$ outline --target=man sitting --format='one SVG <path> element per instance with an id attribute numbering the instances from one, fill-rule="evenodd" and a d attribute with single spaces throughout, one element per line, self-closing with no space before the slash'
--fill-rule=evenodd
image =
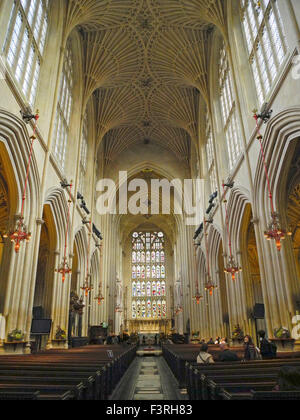
<path id="1" fill-rule="evenodd" d="M 213 364 L 214 362 L 213 357 L 212 355 L 208 353 L 208 345 L 206 344 L 202 344 L 202 345 L 200 348 L 200 352 L 197 358 L 197 363 L 200 364 Z"/>
<path id="2" fill-rule="evenodd" d="M 221 352 L 218 359 L 219 362 L 234 362 L 239 361 L 239 357 L 238 356 L 235 352 L 231 351 L 226 343 L 222 343 L 220 346 Z"/>

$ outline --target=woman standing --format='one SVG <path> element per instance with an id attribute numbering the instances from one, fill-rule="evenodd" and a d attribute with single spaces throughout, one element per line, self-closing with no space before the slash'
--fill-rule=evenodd
<path id="1" fill-rule="evenodd" d="M 244 359 L 246 361 L 257 360 L 259 359 L 259 355 L 257 350 L 250 335 L 246 335 L 244 339 L 244 344 L 245 348 Z"/>

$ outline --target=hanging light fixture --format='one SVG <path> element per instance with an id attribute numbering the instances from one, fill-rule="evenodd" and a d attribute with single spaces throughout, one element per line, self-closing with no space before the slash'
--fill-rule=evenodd
<path id="1" fill-rule="evenodd" d="M 122 313 L 123 312 L 119 304 L 118 304 L 115 309 L 115 312 L 118 313 Z"/>
<path id="2" fill-rule="evenodd" d="M 183 307 L 180 305 L 178 305 L 175 310 L 175 315 L 177 316 L 181 313 L 183 312 Z"/>
<path id="3" fill-rule="evenodd" d="M 257 134 L 257 139 L 260 144 L 261 153 L 266 176 L 268 192 L 270 201 L 271 211 L 271 219 L 264 234 L 265 238 L 269 241 L 274 240 L 276 245 L 277 250 L 280 252 L 282 247 L 282 242 L 287 236 L 291 236 L 292 232 L 288 229 L 283 228 L 280 223 L 280 216 L 275 210 L 273 198 L 267 164 L 262 141 L 263 141 L 263 137 L 260 132 L 259 123 L 259 118 L 266 124 L 271 117 L 272 111 L 264 111 L 260 114 L 257 114 L 257 110 L 254 110 L 254 118 L 256 122 Z"/>
<path id="4" fill-rule="evenodd" d="M 210 271 L 209 248 L 208 250 L 208 239 L 207 224 L 209 223 L 208 221 L 204 219 L 204 232 L 205 242 L 206 254 L 207 274 L 206 282 L 204 288 L 205 286 L 205 291 L 208 291 L 210 296 L 212 296 L 215 289 L 217 289 L 217 285 L 215 285 L 212 283 Z"/>
<path id="5" fill-rule="evenodd" d="M 72 273 L 72 269 L 69 265 L 67 255 L 67 250 L 68 236 L 70 220 L 70 209 L 72 201 L 71 198 L 72 186 L 72 180 L 70 184 L 65 184 L 61 185 L 65 188 L 66 188 L 70 187 L 68 205 L 68 211 L 66 228 L 65 237 L 64 256 L 62 262 L 59 267 L 54 271 L 62 275 L 62 282 L 64 283 L 66 279 L 66 276 Z"/>
<path id="6" fill-rule="evenodd" d="M 21 213 L 18 221 L 17 221 L 15 230 L 3 235 L 4 240 L 5 239 L 9 238 L 15 245 L 14 249 L 17 254 L 19 253 L 21 244 L 24 241 L 28 243 L 31 238 L 31 233 L 28 232 L 26 226 L 24 222 L 24 212 L 26 196 L 27 189 L 28 185 L 29 175 L 33 153 L 33 146 L 36 139 L 36 135 L 37 123 L 39 119 L 39 112 L 37 111 L 36 115 L 32 115 L 29 113 L 23 113 L 21 110 L 22 119 L 28 124 L 31 120 L 35 119 L 35 122 L 33 130 L 33 134 L 30 138 L 31 144 L 28 162 L 27 166 L 26 173 L 24 188 L 22 196 L 22 202 Z"/>
<path id="7" fill-rule="evenodd" d="M 93 287 L 90 281 L 90 276 L 91 278 L 90 274 L 86 277 L 84 285 L 80 288 L 85 292 L 85 297 L 88 297 L 89 293 L 93 290 Z"/>
<path id="8" fill-rule="evenodd" d="M 98 295 L 94 298 L 97 302 L 99 306 L 100 306 L 103 301 L 105 300 L 102 294 L 102 286 L 101 277 L 102 269 L 101 271 L 102 254 L 102 245 L 101 242 L 98 246 L 100 250 L 100 279 L 99 284 Z"/>
<path id="9" fill-rule="evenodd" d="M 91 220 L 86 224 L 89 224 L 89 237 L 87 255 L 86 275 L 84 286 L 80 288 L 85 292 L 85 296 L 88 297 L 89 293 L 93 290 L 93 287 L 91 283 L 90 264 L 90 251 L 91 247 L 92 227 L 92 222 Z"/>
<path id="10" fill-rule="evenodd" d="M 210 277 L 207 277 L 207 282 L 205 284 L 205 291 L 208 291 L 210 296 L 214 295 L 213 294 L 213 291 L 219 287 L 217 286 L 212 284 Z"/>
<path id="11" fill-rule="evenodd" d="M 199 305 L 201 300 L 202 298 L 203 300 L 203 296 L 200 294 L 199 285 L 197 273 L 197 265 L 196 260 L 197 256 L 196 254 L 197 246 L 198 245 L 194 244 L 194 257 L 195 275 L 195 287 L 196 293 L 193 299 L 194 300 L 196 301 L 197 305 Z"/>
<path id="12" fill-rule="evenodd" d="M 232 248 L 231 235 L 229 224 L 229 218 L 227 206 L 227 202 L 226 198 L 224 200 L 226 219 L 226 224 L 228 239 L 229 250 L 230 254 L 229 256 L 228 263 L 224 270 L 225 273 L 231 275 L 233 281 L 235 281 L 238 273 L 242 272 L 242 268 L 236 263 L 232 252 Z M 227 184 L 223 183 L 223 190 L 224 198 L 225 196 L 226 197 L 225 186 L 229 186 L 229 188 L 233 188 L 233 184 Z"/>

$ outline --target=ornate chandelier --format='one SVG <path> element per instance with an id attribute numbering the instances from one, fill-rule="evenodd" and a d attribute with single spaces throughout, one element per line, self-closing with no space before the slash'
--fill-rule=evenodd
<path id="1" fill-rule="evenodd" d="M 215 289 L 217 289 L 217 285 L 214 285 L 211 280 L 210 269 L 209 251 L 208 246 L 208 238 L 207 225 L 208 221 L 204 219 L 204 225 L 205 245 L 206 251 L 207 271 L 207 280 L 204 286 L 205 287 L 205 291 L 208 291 L 210 296 L 212 296 Z"/>
<path id="2" fill-rule="evenodd" d="M 226 223 L 228 239 L 229 251 L 230 253 L 227 266 L 225 267 L 224 272 L 231 275 L 233 281 L 237 280 L 236 279 L 236 275 L 241 272 L 242 272 L 242 267 L 239 267 L 237 263 L 236 264 L 235 259 L 232 252 L 232 248 L 231 235 L 229 224 L 229 218 L 227 206 L 227 202 L 226 198 L 224 200 L 226 219 Z M 232 184 L 227 184 L 223 183 L 223 191 L 224 197 L 226 197 L 226 194 L 225 188 L 226 186 L 230 188 L 234 187 L 233 186 L 233 182 Z"/>
<path id="3" fill-rule="evenodd" d="M 197 290 L 195 297 L 193 298 L 196 302 L 198 306 L 199 305 L 201 300 L 203 299 L 203 297 Z"/>
<path id="4" fill-rule="evenodd" d="M 93 290 L 93 287 L 91 283 L 90 278 L 91 277 L 90 274 L 86 277 L 84 285 L 80 288 L 85 292 L 85 297 L 88 297 L 89 293 Z"/>
<path id="5" fill-rule="evenodd" d="M 60 265 L 58 269 L 54 270 L 58 273 L 62 275 L 62 282 L 64 283 L 66 279 L 66 275 L 70 274 L 72 273 L 72 269 L 70 267 L 68 263 L 67 258 L 68 257 L 64 256 L 63 261 Z"/>
<path id="6" fill-rule="evenodd" d="M 94 298 L 97 302 L 100 307 L 101 304 L 104 300 L 104 298 L 100 292 L 98 295 L 99 296 L 97 296 Z"/>
<path id="7" fill-rule="evenodd" d="M 229 258 L 227 267 L 223 270 L 226 274 L 230 274 L 232 276 L 232 280 L 235 281 L 236 279 L 236 275 L 241 272 L 242 272 L 242 268 L 238 266 L 238 265 L 235 261 L 234 257 L 231 255 Z"/>
<path id="8" fill-rule="evenodd" d="M 175 310 L 175 315 L 177 316 L 181 313 L 183 312 L 183 307 L 180 305 L 178 305 Z"/>
<path id="9" fill-rule="evenodd" d="M 67 252 L 68 236 L 70 220 L 70 209 L 72 201 L 71 198 L 72 184 L 72 180 L 70 184 L 64 183 L 60 184 L 65 188 L 70 187 L 70 189 L 69 193 L 70 197 L 68 201 L 68 211 L 66 228 L 65 237 L 64 254 L 62 262 L 59 267 L 59 268 L 54 271 L 58 273 L 63 276 L 62 277 L 62 282 L 64 283 L 66 279 L 66 276 L 72 273 L 72 270 L 68 263 Z"/>
<path id="10" fill-rule="evenodd" d="M 123 312 L 120 306 L 121 305 L 117 305 L 115 309 L 115 312 L 118 313 L 122 313 Z"/>
<path id="11" fill-rule="evenodd" d="M 281 241 L 285 239 L 287 235 L 288 236 L 291 236 L 293 232 L 285 230 L 280 227 L 279 216 L 276 212 L 271 214 L 272 219 L 269 224 L 264 234 L 265 237 L 268 241 L 275 240 L 277 250 L 280 251 L 282 246 Z"/>
<path id="12" fill-rule="evenodd" d="M 88 297 L 89 293 L 93 290 L 93 287 L 91 283 L 91 276 L 89 266 L 90 268 L 90 251 L 91 247 L 92 227 L 92 220 L 91 220 L 88 222 L 89 226 L 89 237 L 87 254 L 86 267 L 86 277 L 84 285 L 80 288 L 85 292 L 85 296 Z"/>
<path id="13" fill-rule="evenodd" d="M 28 234 L 26 225 L 24 223 L 24 217 L 23 217 L 18 220 L 18 221 L 16 225 L 16 230 L 8 234 L 4 234 L 3 237 L 5 239 L 9 238 L 10 239 L 12 243 L 16 243 L 14 248 L 16 253 L 18 254 L 20 250 L 21 243 L 24 241 L 28 243 L 29 242 L 30 242 L 31 237 L 31 233 L 29 233 Z"/>
<path id="14" fill-rule="evenodd" d="M 210 297 L 211 296 L 213 295 L 213 291 L 219 287 L 217 286 L 212 284 L 211 279 L 208 277 L 207 281 L 205 285 L 205 291 L 209 292 Z"/>
<path id="15" fill-rule="evenodd" d="M 199 305 L 201 300 L 202 298 L 203 300 L 203 296 L 200 294 L 199 287 L 197 272 L 196 255 L 196 244 L 194 244 L 194 256 L 195 274 L 195 285 L 196 293 L 193 299 L 194 300 L 196 301 L 197 305 Z"/>
<path id="16" fill-rule="evenodd" d="M 98 295 L 93 299 L 97 300 L 98 305 L 100 306 L 101 304 L 105 299 L 102 294 L 102 286 L 101 277 L 100 278 L 99 284 Z M 101 242 L 98 246 L 100 251 L 100 276 L 101 276 L 102 272 L 102 253 L 102 246 Z"/>
<path id="17" fill-rule="evenodd" d="M 257 134 L 257 139 L 260 144 L 261 153 L 266 176 L 268 192 L 270 201 L 271 211 L 271 220 L 264 234 L 265 238 L 269 241 L 274 240 L 276 245 L 277 250 L 280 252 L 282 247 L 282 242 L 287 236 L 291 236 L 293 234 L 287 229 L 285 229 L 281 226 L 279 214 L 275 210 L 275 205 L 274 207 L 273 197 L 266 158 L 263 146 L 263 137 L 260 132 L 259 123 L 259 118 L 266 124 L 269 120 L 271 118 L 272 110 L 268 111 L 267 112 L 266 107 L 261 114 L 257 114 L 257 110 L 254 110 L 254 118 L 256 122 Z"/>

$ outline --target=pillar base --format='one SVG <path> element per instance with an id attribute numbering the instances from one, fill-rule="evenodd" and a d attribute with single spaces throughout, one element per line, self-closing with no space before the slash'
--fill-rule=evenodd
<path id="1" fill-rule="evenodd" d="M 5 352 L 1 352 L 1 346 L 0 349 L 0 355 L 20 355 L 25 354 L 25 347 L 27 343 L 25 342 L 4 342 L 3 348 Z"/>
<path id="2" fill-rule="evenodd" d="M 67 340 L 58 340 L 54 339 L 49 342 L 48 341 L 47 348 L 48 350 L 53 349 L 67 350 L 68 348 L 68 344 Z"/>

